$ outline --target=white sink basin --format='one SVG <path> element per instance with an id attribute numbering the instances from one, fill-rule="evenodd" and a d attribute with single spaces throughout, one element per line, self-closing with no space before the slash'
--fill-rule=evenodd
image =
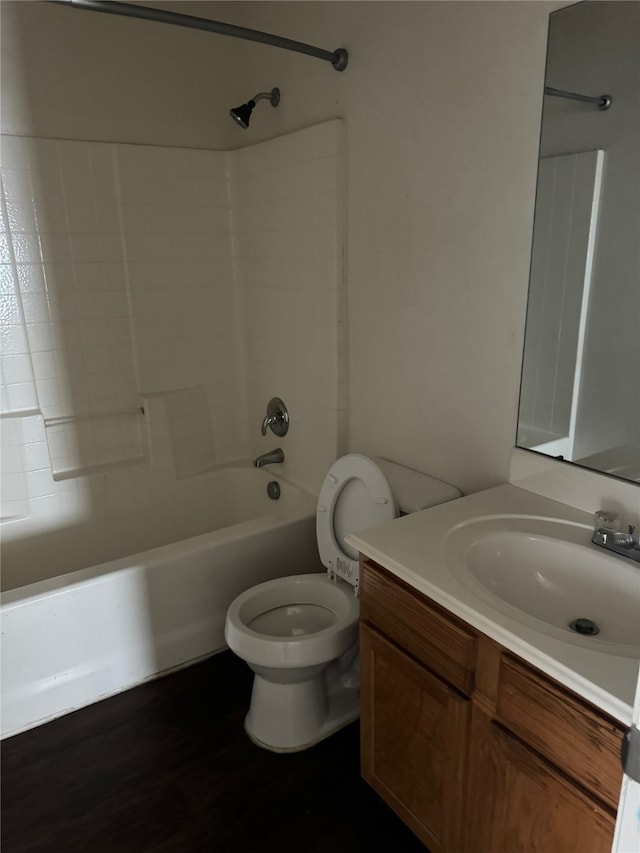
<path id="1" fill-rule="evenodd" d="M 505 515 L 477 519 L 455 526 L 445 538 L 444 555 L 449 569 L 458 580 L 480 598 L 508 616 L 567 642 L 616 655 L 635 657 L 640 653 L 640 568 L 631 561 L 612 555 L 590 543 L 592 530 L 588 527 L 564 521 L 527 516 Z M 592 620 L 599 632 L 591 636 L 575 632 L 569 625 L 576 619 Z"/>

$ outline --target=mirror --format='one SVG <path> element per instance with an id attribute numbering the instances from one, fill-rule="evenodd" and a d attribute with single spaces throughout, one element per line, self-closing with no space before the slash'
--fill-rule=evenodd
<path id="1" fill-rule="evenodd" d="M 517 436 L 517 445 L 638 483 L 640 477 L 640 1 L 587 0 L 551 14 L 549 34 L 536 205 Z M 602 97 L 611 96 L 610 106 Z"/>

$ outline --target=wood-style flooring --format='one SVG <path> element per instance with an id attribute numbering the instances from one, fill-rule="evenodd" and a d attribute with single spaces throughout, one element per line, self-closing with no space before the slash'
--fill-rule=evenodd
<path id="1" fill-rule="evenodd" d="M 359 777 L 359 731 L 356 723 L 303 753 L 276 755 L 255 746 L 244 733 L 243 720 L 249 703 L 252 675 L 247 666 L 227 651 L 203 662 L 108 699 L 2 742 L 2 853 L 203 853 L 208 850 L 217 853 L 351 853 L 355 852 L 425 853 L 425 848 Z"/>

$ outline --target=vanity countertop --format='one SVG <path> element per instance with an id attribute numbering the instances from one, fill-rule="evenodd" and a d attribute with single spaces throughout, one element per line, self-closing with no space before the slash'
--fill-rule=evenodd
<path id="1" fill-rule="evenodd" d="M 474 494 L 361 531 L 348 537 L 351 545 L 418 591 L 423 593 L 480 631 L 569 688 L 624 724 L 630 724 L 639 664 L 638 658 L 605 653 L 559 639 L 507 615 L 477 596 L 452 574 L 445 561 L 445 542 L 447 535 L 456 525 L 489 516 L 514 515 L 555 519 L 592 526 L 592 516 L 583 511 L 508 484 Z"/>

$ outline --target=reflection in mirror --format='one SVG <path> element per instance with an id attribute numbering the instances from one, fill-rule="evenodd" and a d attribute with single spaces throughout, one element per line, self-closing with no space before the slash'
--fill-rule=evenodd
<path id="1" fill-rule="evenodd" d="M 551 14 L 539 169 L 517 439 L 517 445 L 640 483 L 640 1 L 587 0 Z"/>

